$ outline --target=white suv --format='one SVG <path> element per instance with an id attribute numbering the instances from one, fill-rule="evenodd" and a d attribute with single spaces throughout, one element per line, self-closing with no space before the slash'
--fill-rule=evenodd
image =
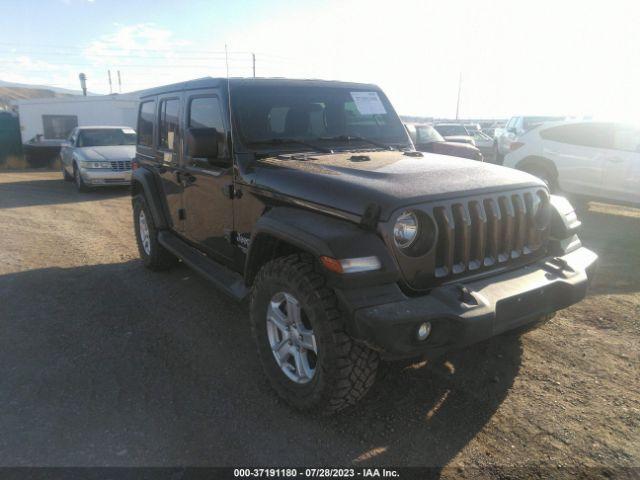
<path id="1" fill-rule="evenodd" d="M 495 151 L 495 163 L 501 164 L 505 155 L 510 152 L 510 146 L 513 141 L 530 130 L 546 122 L 550 122 L 564 120 L 565 117 L 551 116 L 512 116 L 505 126 L 497 136 L 496 134 L 494 147 Z"/>
<path id="2" fill-rule="evenodd" d="M 544 124 L 522 135 L 510 145 L 510 151 L 504 159 L 503 165 L 529 172 L 544 180 L 552 191 L 562 190 L 567 193 L 621 203 L 640 205 L 640 127 L 619 123 L 591 121 L 567 121 Z"/>

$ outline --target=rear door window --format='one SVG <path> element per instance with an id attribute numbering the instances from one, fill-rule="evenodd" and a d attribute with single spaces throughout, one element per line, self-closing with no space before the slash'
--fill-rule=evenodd
<path id="1" fill-rule="evenodd" d="M 146 101 L 141 104 L 138 122 L 138 144 L 145 146 L 152 147 L 153 145 L 153 131 L 155 111 L 155 101 Z"/>
<path id="2" fill-rule="evenodd" d="M 159 138 L 159 149 L 175 151 L 178 133 L 178 123 L 179 99 L 168 99 L 162 101 L 160 105 Z"/>
<path id="3" fill-rule="evenodd" d="M 540 136 L 545 139 L 562 143 L 595 148 L 611 148 L 611 125 L 600 123 L 586 123 L 582 124 L 577 124 L 561 125 L 540 131 Z"/>
<path id="4" fill-rule="evenodd" d="M 640 152 L 640 129 L 628 126 L 619 125 L 614 129 L 613 142 L 613 148 L 617 150 L 636 152 Z"/>

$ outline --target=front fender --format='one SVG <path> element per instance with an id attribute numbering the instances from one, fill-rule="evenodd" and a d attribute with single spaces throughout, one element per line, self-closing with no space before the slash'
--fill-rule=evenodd
<path id="1" fill-rule="evenodd" d="M 374 231 L 366 230 L 351 222 L 302 209 L 287 207 L 276 207 L 264 214 L 256 223 L 253 230 L 245 268 L 245 278 L 252 278 L 263 254 L 262 243 L 274 238 L 291 245 L 316 257 L 327 256 L 338 259 L 377 256 L 381 263 L 381 269 L 377 271 L 346 274 L 335 274 L 327 271 L 327 276 L 333 285 L 347 288 L 355 286 L 361 287 L 396 282 L 400 277 L 399 271 L 394 259 L 389 253 L 383 241 Z"/>

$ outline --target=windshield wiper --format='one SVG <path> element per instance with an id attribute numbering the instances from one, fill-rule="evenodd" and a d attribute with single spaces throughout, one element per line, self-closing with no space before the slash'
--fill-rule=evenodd
<path id="1" fill-rule="evenodd" d="M 330 141 L 341 141 L 345 142 L 358 141 L 364 142 L 382 148 L 386 150 L 400 150 L 399 148 L 374 140 L 365 137 L 359 136 L 341 135 L 330 137 L 321 137 L 317 140 Z"/>
<path id="2" fill-rule="evenodd" d="M 280 145 L 289 144 L 296 144 L 305 146 L 311 148 L 317 152 L 326 153 L 333 153 L 333 150 L 328 148 L 317 145 L 301 140 L 290 138 L 280 138 L 276 137 L 276 138 L 267 139 L 263 140 L 258 140 L 250 142 L 252 144 Z"/>

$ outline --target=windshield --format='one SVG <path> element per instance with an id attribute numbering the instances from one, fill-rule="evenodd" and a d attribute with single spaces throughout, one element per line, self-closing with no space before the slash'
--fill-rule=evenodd
<path id="1" fill-rule="evenodd" d="M 112 146 L 121 145 L 136 145 L 136 132 L 132 129 L 115 129 L 88 129 L 80 131 L 77 144 L 78 147 Z"/>
<path id="2" fill-rule="evenodd" d="M 281 86 L 240 86 L 232 91 L 234 118 L 242 142 L 251 149 L 273 149 L 276 144 L 278 150 L 306 148 L 301 142 L 306 142 L 326 148 L 364 148 L 375 149 L 408 144 L 409 140 L 403 125 L 385 96 L 379 91 L 342 87 L 306 86 L 301 87 Z"/>
<path id="3" fill-rule="evenodd" d="M 465 127 L 461 125 L 436 125 L 435 128 L 441 135 L 446 136 L 468 136 L 469 134 Z"/>
<path id="4" fill-rule="evenodd" d="M 427 126 L 423 125 L 421 126 L 416 126 L 416 143 L 423 143 L 442 142 L 445 140 L 438 131 L 432 126 Z"/>

